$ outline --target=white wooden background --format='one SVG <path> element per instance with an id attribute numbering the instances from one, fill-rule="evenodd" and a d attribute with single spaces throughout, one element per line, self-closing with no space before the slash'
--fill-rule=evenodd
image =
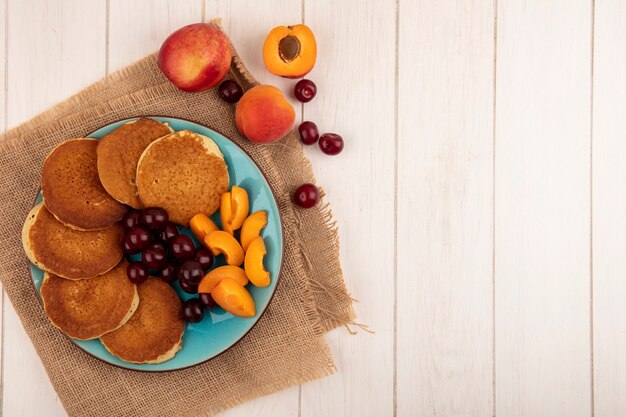
<path id="1" fill-rule="evenodd" d="M 227 411 L 226 416 L 310 417 L 339 416 L 626 416 L 626 3 L 620 0 L 371 0 L 182 0 L 0 0 L 0 129 L 13 127 L 107 74 L 157 49 L 169 33 L 185 24 L 221 16 L 226 29 L 256 77 L 289 90 L 294 83 L 270 75 L 263 67 L 260 48 L 267 32 L 276 25 L 304 22 L 313 28 L 319 44 L 318 64 L 310 75 L 319 88 L 317 99 L 298 109 L 299 118 L 315 121 L 323 131 L 336 131 L 345 137 L 348 147 L 339 157 L 325 157 L 316 148 L 307 149 L 339 223 L 346 280 L 356 299 L 359 318 L 377 333 L 351 336 L 339 329 L 328 336 L 340 373 Z M 2 409 L 5 416 L 59 416 L 65 414 L 8 300 L 4 299 L 2 322 Z"/>

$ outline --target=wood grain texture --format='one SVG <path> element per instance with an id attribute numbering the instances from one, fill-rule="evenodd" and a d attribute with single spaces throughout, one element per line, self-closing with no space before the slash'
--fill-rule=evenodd
<path id="1" fill-rule="evenodd" d="M 209 21 L 215 18 L 221 18 L 223 27 L 251 72 L 261 83 L 273 84 L 282 89 L 288 99 L 295 103 L 294 99 L 288 95 L 288 86 L 294 82 L 273 75 L 266 70 L 262 57 L 262 47 L 266 36 L 273 27 L 280 25 L 291 24 L 300 22 L 301 12 L 301 1 L 275 0 L 264 1 L 262 5 L 254 2 L 238 0 L 207 0 L 206 5 L 205 20 Z M 223 413 L 224 417 L 253 416 L 263 417 L 288 416 L 297 416 L 299 412 L 299 387 L 294 387 L 285 391 L 246 403 L 227 411 Z M 300 106 L 295 106 L 296 112 L 300 113 Z"/>
<path id="2" fill-rule="evenodd" d="M 492 202 L 493 56 L 494 6 L 492 1 L 467 2 L 457 1 L 443 7 L 436 2 L 419 1 L 400 3 L 399 60 L 399 86 L 397 262 L 397 416 L 491 416 L 492 408 Z"/>
<path id="3" fill-rule="evenodd" d="M 109 73 L 132 63 L 159 49 L 161 45 L 170 33 L 188 24 L 200 22 L 202 18 L 203 0 L 176 1 L 172 0 L 110 0 L 109 13 L 109 52 L 108 65 Z"/>
<path id="4" fill-rule="evenodd" d="M 591 1 L 540 2 L 507 1 L 498 3 L 495 175 L 495 226 L 496 414 L 504 416 L 591 416 L 590 281 L 590 178 Z"/>
<path id="5" fill-rule="evenodd" d="M 623 43 L 626 38 L 626 4 L 618 1 L 596 1 L 595 8 L 593 122 L 593 247 L 594 359 L 595 417 L 626 416 L 626 304 L 624 300 L 626 293 L 626 258 L 623 253 L 626 246 L 626 170 L 626 122 L 624 116 L 624 107 L 626 103 L 626 50 Z"/>
<path id="6" fill-rule="evenodd" d="M 396 5 L 393 0 L 375 2 L 316 0 L 305 2 L 304 21 L 316 34 L 318 51 L 316 67 L 306 76 L 317 84 L 318 94 L 314 100 L 304 105 L 303 118 L 316 122 L 321 134 L 333 131 L 345 139 L 345 150 L 338 156 L 325 156 L 317 146 L 306 147 L 305 152 L 311 159 L 318 183 L 325 191 L 340 231 L 342 265 L 348 288 L 359 302 L 355 305 L 358 322 L 366 324 L 376 333 L 370 334 L 362 331 L 352 337 L 342 328 L 330 333 L 327 338 L 333 352 L 339 372 L 331 377 L 302 386 L 301 417 L 332 416 L 384 416 L 393 414 L 393 341 L 394 207 L 395 55 Z"/>
<path id="7" fill-rule="evenodd" d="M 8 58 L 7 123 L 9 128 L 15 126 L 102 77 L 105 72 L 105 33 L 106 13 L 104 0 L 86 2 L 79 0 L 39 2 L 34 0 L 8 0 Z M 3 371 L 3 414 L 9 416 L 61 416 L 65 413 L 25 332 L 14 310 L 7 301 L 4 310 Z"/>

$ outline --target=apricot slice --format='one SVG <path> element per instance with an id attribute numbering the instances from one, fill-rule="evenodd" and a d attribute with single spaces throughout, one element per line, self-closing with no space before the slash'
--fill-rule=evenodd
<path id="1" fill-rule="evenodd" d="M 267 226 L 268 216 L 266 211 L 257 211 L 249 216 L 244 222 L 242 226 L 241 231 L 240 239 L 243 250 L 247 251 L 248 247 L 253 240 L 259 236 L 262 229 Z"/>
<path id="2" fill-rule="evenodd" d="M 245 189 L 237 186 L 233 186 L 231 190 L 231 207 L 232 213 L 231 222 L 231 226 L 233 230 L 237 230 L 241 228 L 243 224 L 249 213 L 249 201 L 248 194 Z"/>
<path id="3" fill-rule="evenodd" d="M 232 225 L 232 216 L 231 195 L 230 191 L 222 194 L 221 198 L 220 209 L 220 215 L 222 222 L 222 226 L 223 230 L 233 236 L 234 232 Z"/>
<path id="4" fill-rule="evenodd" d="M 206 236 L 204 241 L 215 256 L 223 252 L 224 254 L 228 265 L 240 266 L 244 261 L 244 253 L 242 247 L 232 235 L 224 231 L 215 231 Z"/>
<path id="5" fill-rule="evenodd" d="M 243 286 L 247 285 L 249 281 L 245 271 L 241 268 L 236 266 L 226 265 L 214 269 L 207 273 L 202 279 L 198 287 L 198 293 L 211 293 L 217 284 L 223 279 L 228 278 L 232 279 Z"/>
<path id="6" fill-rule="evenodd" d="M 299 24 L 291 26 L 278 26 L 271 30 L 266 39 L 263 48 L 263 57 L 265 65 L 271 73 L 288 78 L 299 78 L 307 74 L 314 66 L 316 61 L 317 47 L 315 37 L 313 33 L 309 27 L 303 24 Z"/>
<path id="7" fill-rule="evenodd" d="M 258 287 L 267 287 L 270 283 L 270 273 L 264 269 L 263 260 L 266 253 L 265 245 L 262 237 L 256 237 L 249 245 L 245 257 L 245 261 L 244 265 L 246 274 L 251 282 Z"/>
<path id="8" fill-rule="evenodd" d="M 190 223 L 190 227 L 195 237 L 201 242 L 203 242 L 206 236 L 212 232 L 219 230 L 216 224 L 207 216 L 203 213 L 200 213 L 191 218 Z"/>
<path id="9" fill-rule="evenodd" d="M 229 313 L 239 317 L 251 317 L 255 315 L 255 305 L 251 295 L 246 289 L 232 278 L 224 278 L 214 287 L 211 293 L 212 297 L 217 304 Z"/>

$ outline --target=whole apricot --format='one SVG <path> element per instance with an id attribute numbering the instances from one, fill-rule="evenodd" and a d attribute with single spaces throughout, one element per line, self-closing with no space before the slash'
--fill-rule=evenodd
<path id="1" fill-rule="evenodd" d="M 260 85 L 252 88 L 246 92 L 237 104 L 235 119 L 236 125 L 240 133 L 253 142 L 258 143 L 265 144 L 274 142 L 288 134 L 293 127 L 295 120 L 295 111 L 293 107 L 286 99 L 280 90 L 274 86 L 266 85 Z"/>

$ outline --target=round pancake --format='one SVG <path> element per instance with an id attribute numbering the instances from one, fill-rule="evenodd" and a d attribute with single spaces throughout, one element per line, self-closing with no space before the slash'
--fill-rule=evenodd
<path id="1" fill-rule="evenodd" d="M 117 265 L 123 256 L 122 244 L 123 230 L 120 224 L 116 224 L 107 229 L 95 231 L 78 231 L 67 227 L 57 220 L 46 208 L 42 202 L 31 210 L 24 224 L 22 231 L 22 240 L 24 249 L 28 257 L 34 265 L 55 275 L 72 280 L 93 278 L 109 271 Z"/>
<path id="2" fill-rule="evenodd" d="M 105 347 L 114 355 L 127 362 L 140 363 L 160 363 L 171 359 L 182 346 L 182 338 L 185 326 L 182 316 L 182 303 L 177 295 L 170 285 L 157 278 L 150 278 L 138 286 L 140 303 L 138 309 L 126 324 L 115 331 L 102 336 L 101 340 Z"/>
<path id="3" fill-rule="evenodd" d="M 96 338 L 117 329 L 128 321 L 135 312 L 139 304 L 139 298 L 136 286 L 129 281 L 126 275 L 127 261 L 122 261 L 111 271 L 94 279 L 73 281 L 61 278 L 50 273 L 46 273 L 40 290 L 46 314 L 53 325 L 72 338 L 83 340 Z"/>
<path id="4" fill-rule="evenodd" d="M 227 191 L 229 182 L 228 170 L 222 154 L 216 144 L 207 137 L 185 130 L 155 140 L 147 147 L 139 160 L 137 172 L 137 184 L 140 198 L 144 205 L 164 208 L 168 212 L 170 220 L 186 227 L 192 217 L 200 212 L 210 216 L 219 208 L 221 195 Z"/>
<path id="5" fill-rule="evenodd" d="M 108 194 L 100 182 L 97 167 L 97 139 L 74 139 L 57 146 L 48 156 L 44 162 L 42 172 L 42 191 L 45 204 L 49 211 L 63 223 L 70 227 L 80 230 L 98 230 L 108 228 L 121 219 L 127 210 L 126 206 L 117 201 Z"/>
<path id="6" fill-rule="evenodd" d="M 97 151 L 97 167 L 100 180 L 105 190 L 114 198 L 120 202 L 137 209 L 143 207 L 139 199 L 136 184 L 136 173 L 138 160 L 145 149 L 151 142 L 158 138 L 173 133 L 169 126 L 152 119 L 142 118 L 123 125 L 105 136 L 98 142 Z"/>

